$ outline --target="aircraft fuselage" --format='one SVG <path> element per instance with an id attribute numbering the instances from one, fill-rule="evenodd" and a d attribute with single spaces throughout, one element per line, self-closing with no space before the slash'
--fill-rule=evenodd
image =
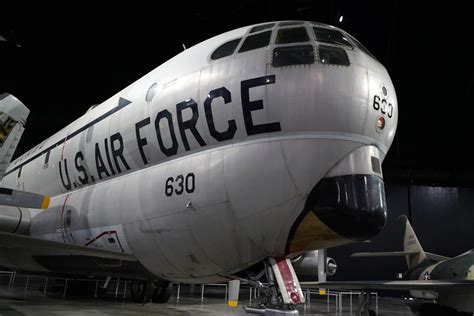
<path id="1" fill-rule="evenodd" d="M 260 48 L 240 52 L 253 26 L 238 29 L 215 37 L 186 50 L 118 93 L 14 161 L 9 168 L 3 181 L 4 186 L 53 196 L 50 207 L 44 211 L 28 210 L 31 236 L 130 253 L 137 257 L 142 271 L 166 280 L 193 282 L 219 281 L 226 275 L 240 271 L 268 257 L 280 257 L 364 239 L 378 233 L 385 223 L 386 209 L 380 165 L 393 139 L 398 118 L 395 90 L 385 68 L 350 40 L 351 48 L 319 42 L 312 28 L 327 26 L 305 22 L 297 27 L 303 27 L 309 37 L 305 42 L 278 44 L 277 34 L 286 27 L 275 24 L 271 29 L 269 44 Z M 275 62 L 285 50 L 313 51 L 312 61 L 281 65 Z M 232 55 L 214 61 L 210 57 L 214 50 L 227 41 L 245 37 Z M 36 270 L 53 271 L 57 269 L 57 261 L 31 258 L 28 264 Z M 329 62 L 322 55 L 337 49 L 346 53 L 349 63 Z M 4 255 L 0 265 L 21 265 L 13 253 Z M 341 197 L 349 192 L 354 193 L 341 203 Z"/>

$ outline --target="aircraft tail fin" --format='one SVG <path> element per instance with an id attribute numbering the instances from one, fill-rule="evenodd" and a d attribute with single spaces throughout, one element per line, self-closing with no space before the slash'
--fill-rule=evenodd
<path id="1" fill-rule="evenodd" d="M 22 134 L 24 132 L 26 120 L 30 111 L 23 103 L 11 94 L 0 94 L 0 179 L 2 178 L 11 160 L 16 149 Z"/>
<path id="2" fill-rule="evenodd" d="M 417 266 L 424 261 L 428 260 L 427 256 L 420 243 L 408 219 L 405 215 L 400 215 L 399 220 L 405 223 L 404 240 L 404 246 L 403 251 L 410 253 L 405 256 L 406 257 L 407 265 L 409 269 L 413 268 Z"/>

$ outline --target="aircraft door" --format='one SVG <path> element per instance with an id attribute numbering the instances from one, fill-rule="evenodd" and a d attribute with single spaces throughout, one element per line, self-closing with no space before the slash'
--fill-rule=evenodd
<path id="1" fill-rule="evenodd" d="M 63 220 L 63 235 L 65 242 L 72 243 L 74 243 L 74 238 L 71 230 L 72 218 L 72 211 L 71 209 L 67 209 L 64 213 Z"/>

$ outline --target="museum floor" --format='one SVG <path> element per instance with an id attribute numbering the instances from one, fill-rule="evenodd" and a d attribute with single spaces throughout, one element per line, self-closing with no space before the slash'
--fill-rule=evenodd
<path id="1" fill-rule="evenodd" d="M 21 276 L 17 275 L 12 286 L 10 279 L 6 276 L 0 279 L 0 316 L 33 315 L 133 315 L 247 315 L 243 310 L 241 306 L 255 303 L 255 293 L 250 294 L 248 287 L 241 289 L 239 304 L 238 308 L 230 308 L 226 306 L 226 287 L 215 285 L 206 285 L 204 289 L 199 285 L 195 286 L 180 286 L 174 285 L 172 298 L 165 304 L 157 304 L 149 303 L 144 305 L 135 303 L 129 300 L 128 293 L 123 291 L 127 285 L 123 281 L 119 283 L 112 281 L 109 285 L 107 293 L 98 295 L 94 285 L 96 281 L 88 282 L 92 284 L 86 289 L 77 290 L 79 286 L 69 279 L 67 291 L 64 291 L 64 281 L 50 280 L 46 283 L 46 278 Z M 310 303 L 299 307 L 300 315 L 354 315 L 357 304 L 357 294 L 352 295 L 352 314 L 351 310 L 351 298 L 349 294 L 339 295 L 323 296 L 313 293 L 310 297 Z M 380 297 L 376 300 L 374 296 L 372 308 L 378 310 L 378 315 L 413 315 L 401 300 Z M 336 297 L 342 298 L 342 302 L 336 301 Z M 45 283 L 47 291 L 44 293 Z"/>

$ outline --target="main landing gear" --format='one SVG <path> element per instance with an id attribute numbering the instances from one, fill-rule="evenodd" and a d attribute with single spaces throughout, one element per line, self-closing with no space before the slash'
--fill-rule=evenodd
<path id="1" fill-rule="evenodd" d="M 172 289 L 171 284 L 167 283 L 159 282 L 154 282 L 150 280 L 133 280 L 131 284 L 131 296 L 133 301 L 137 303 L 141 303 L 145 304 L 151 300 L 154 303 L 166 303 L 171 296 Z"/>

